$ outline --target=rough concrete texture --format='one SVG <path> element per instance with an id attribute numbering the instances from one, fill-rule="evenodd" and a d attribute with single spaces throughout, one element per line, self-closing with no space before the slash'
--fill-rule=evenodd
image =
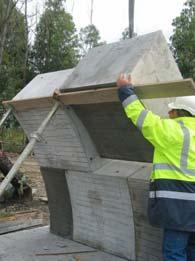
<path id="1" fill-rule="evenodd" d="M 135 241 L 134 234 L 135 236 L 133 214 L 129 192 L 127 179 L 123 175 L 130 175 L 137 167 L 133 168 L 131 164 L 126 164 L 119 161 L 117 163 L 117 168 L 113 167 L 111 162 L 108 163 L 97 172 L 90 173 L 70 171 L 66 174 L 70 193 L 73 213 L 74 226 L 73 227 L 73 239 L 79 241 L 122 257 L 128 258 L 130 260 L 135 260 Z M 121 171 L 119 175 L 115 175 L 117 171 Z"/>
<path id="2" fill-rule="evenodd" d="M 126 117 L 122 109 L 121 104 L 117 103 L 107 103 L 105 104 L 82 105 L 74 106 L 74 109 L 79 119 L 82 121 L 90 135 L 101 157 L 116 159 L 135 161 L 146 162 L 151 162 L 153 155 L 153 147 L 146 141 L 142 135 L 137 129 Z"/>
<path id="3" fill-rule="evenodd" d="M 60 169 L 89 170 L 89 164 L 90 160 L 86 153 L 83 142 L 80 138 L 79 134 L 73 124 L 71 120 L 65 110 L 59 109 L 47 127 L 42 135 L 42 139 L 34 148 L 35 156 L 41 167 L 47 167 Z M 15 114 L 19 122 L 30 139 L 31 134 L 36 131 L 39 126 L 42 122 L 48 113 L 51 108 L 45 108 L 40 110 L 36 109 L 32 109 L 24 111 L 20 111 Z"/>
<path id="4" fill-rule="evenodd" d="M 48 227 L 39 228 L 18 232 L 12 233 L 5 235 L 0 235 L 0 246 L 1 244 L 0 253 L 0 260 L 3 261 L 93 261 L 123 261 L 124 259 L 117 257 L 108 254 L 103 252 L 97 251 L 93 248 L 88 247 L 84 245 L 77 243 L 68 239 L 57 236 L 50 233 Z M 69 252 L 74 252 L 71 254 L 65 254 Z M 61 255 L 58 253 L 62 253 Z"/>
<path id="5" fill-rule="evenodd" d="M 72 74 L 67 79 L 61 89 L 80 87 L 115 82 L 120 72 L 131 73 L 133 80 L 135 84 L 152 83 L 163 81 L 168 81 L 182 79 L 182 77 L 175 62 L 167 45 L 167 43 L 161 31 L 156 32 L 144 35 L 114 43 L 101 46 L 91 49 L 88 54 L 79 63 Z"/>
<path id="6" fill-rule="evenodd" d="M 152 168 L 152 164 L 144 164 L 142 168 L 141 168 L 128 178 L 128 183 L 130 192 L 133 211 L 134 219 L 135 236 L 136 254 L 136 261 L 162 261 L 162 236 L 163 232 L 161 229 L 155 228 L 149 225 L 147 215 L 147 202 L 149 186 L 149 176 L 151 172 Z"/>
<path id="7" fill-rule="evenodd" d="M 69 230 L 71 235 L 71 218 L 67 213 L 72 207 L 73 239 L 79 241 L 133 261 L 161 261 L 161 240 L 162 232 L 149 226 L 147 219 L 147 203 L 148 185 L 151 165 L 148 163 L 128 161 L 152 161 L 152 147 L 147 144 L 135 127 L 128 122 L 118 103 L 100 104 L 95 104 L 60 108 L 43 134 L 41 141 L 35 146 L 35 155 L 42 168 L 48 194 L 52 224 L 52 231 L 58 234 L 62 231 L 61 235 L 66 235 Z M 167 81 L 181 79 L 181 75 L 171 55 L 163 36 L 160 32 L 156 32 L 129 40 L 93 49 L 79 64 L 63 86 L 72 88 L 103 83 L 114 82 L 121 71 L 130 72 L 135 82 L 140 83 Z M 42 108 L 23 111 L 15 111 L 16 116 L 29 137 L 32 132 L 36 130 L 51 108 Z M 146 105 L 160 115 L 164 116 L 168 99 L 143 101 Z M 55 89 L 62 87 L 61 82 L 56 81 Z M 26 91 L 31 97 L 31 86 Z M 108 160 L 104 158 L 113 158 L 121 160 Z M 101 256 L 98 260 L 105 260 Z M 70 197 L 69 202 L 68 190 Z"/>
<path id="8" fill-rule="evenodd" d="M 162 260 L 161 253 L 161 244 L 162 232 L 158 229 L 152 227 L 148 224 L 147 215 L 147 204 L 149 180 L 149 176 L 152 168 L 151 164 L 113 160 L 107 160 L 106 164 L 91 175 L 90 173 L 70 171 L 66 174 L 71 197 L 74 224 L 73 229 L 73 239 L 80 242 L 83 242 L 96 248 L 101 249 L 128 259 L 128 260 L 147 261 Z"/>

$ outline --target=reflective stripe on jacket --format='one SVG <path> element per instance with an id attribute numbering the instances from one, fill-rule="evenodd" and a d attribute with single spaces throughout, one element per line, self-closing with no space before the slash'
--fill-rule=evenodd
<path id="1" fill-rule="evenodd" d="M 146 139 L 154 146 L 153 169 L 151 176 L 149 199 L 149 220 L 152 225 L 168 228 L 190 231 L 195 230 L 195 118 L 191 117 L 182 117 L 174 119 L 162 119 L 150 111 L 146 110 L 141 102 L 134 93 L 131 86 L 123 86 L 119 91 L 119 96 L 126 114 L 138 128 Z"/>

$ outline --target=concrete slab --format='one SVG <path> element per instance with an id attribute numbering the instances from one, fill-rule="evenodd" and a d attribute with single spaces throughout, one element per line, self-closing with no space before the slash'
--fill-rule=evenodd
<path id="1" fill-rule="evenodd" d="M 64 238 L 51 234 L 48 227 L 42 227 L 34 229 L 22 231 L 0 236 L 0 261 L 77 261 L 92 261 L 123 261 L 124 259 L 108 254 L 103 252 L 97 251 L 93 248 L 88 247 L 82 244 L 78 243 L 66 238 Z M 76 252 L 73 254 L 67 254 L 65 253 Z M 61 255 L 58 253 L 63 253 Z"/>
<path id="2" fill-rule="evenodd" d="M 62 89 L 71 89 L 80 87 L 93 86 L 103 84 L 111 83 L 115 82 L 120 72 L 131 73 L 134 84 L 138 84 L 153 83 L 163 81 L 170 81 L 183 79 L 168 47 L 166 40 L 161 31 L 157 31 L 149 34 L 143 35 L 130 39 L 97 47 L 90 50 L 88 54 L 79 62 L 74 71 L 65 82 Z"/>
<path id="3" fill-rule="evenodd" d="M 124 178 L 128 178 L 137 174 L 135 173 L 139 173 L 138 177 L 142 180 L 142 175 L 143 169 L 147 169 L 147 173 L 150 173 L 152 169 L 152 168 L 150 163 L 140 162 L 129 161 L 117 160 L 113 160 L 107 159 L 104 166 L 93 173 L 96 175 L 100 175 L 114 177 Z M 148 168 L 150 168 L 150 171 L 148 171 Z"/>
<path id="4" fill-rule="evenodd" d="M 64 70 L 53 72 L 41 74 L 37 75 L 32 81 L 15 96 L 13 100 L 22 100 L 24 99 L 45 97 L 52 96 L 54 91 L 56 88 L 60 88 L 69 75 L 73 72 L 73 69 L 67 69 L 69 70 Z"/>

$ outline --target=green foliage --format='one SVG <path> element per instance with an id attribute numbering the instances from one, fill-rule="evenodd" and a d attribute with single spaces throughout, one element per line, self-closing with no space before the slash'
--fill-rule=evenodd
<path id="1" fill-rule="evenodd" d="M 63 9 L 63 2 L 66 2 L 62 0 L 49 0 L 46 2 L 46 6 L 48 9 L 55 10 Z"/>
<path id="2" fill-rule="evenodd" d="M 0 219 L 6 218 L 14 216 L 14 214 L 5 210 L 1 209 L 3 210 L 0 210 Z"/>
<path id="3" fill-rule="evenodd" d="M 2 148 L 1 147 L 0 149 L 2 149 L 6 152 L 19 153 L 20 153 L 23 148 L 24 148 L 26 140 L 26 136 L 24 132 L 21 128 L 3 128 L 5 129 L 1 130 L 0 137 L 1 142 L 2 140 Z"/>
<path id="4" fill-rule="evenodd" d="M 122 33 L 122 37 L 121 40 L 124 40 L 129 39 L 129 27 L 127 27 L 127 29 L 126 27 Z M 135 33 L 133 33 L 133 37 L 136 37 L 138 35 Z"/>
<path id="5" fill-rule="evenodd" d="M 122 39 L 121 40 L 129 39 L 129 29 L 127 26 L 127 29 L 126 27 L 122 33 Z"/>
<path id="6" fill-rule="evenodd" d="M 72 19 L 72 16 L 64 10 L 62 3 L 64 1 L 56 0 L 49 0 L 46 4 L 46 8 L 44 12 L 41 17 L 36 29 L 36 35 L 35 42 L 33 48 L 33 59 L 34 67 L 36 72 L 41 73 L 59 70 L 65 69 L 73 67 L 77 63 L 78 59 L 78 41 L 75 26 Z"/>
<path id="7" fill-rule="evenodd" d="M 87 55 L 86 54 L 90 49 L 95 47 L 98 46 L 105 44 L 105 42 L 100 42 L 101 36 L 100 38 L 100 34 L 98 30 L 95 26 L 95 25 L 92 24 L 80 29 L 79 38 L 81 56 Z"/>
<path id="8" fill-rule="evenodd" d="M 188 0 L 184 5 L 184 7 L 179 17 L 176 17 L 173 21 L 172 25 L 174 26 L 174 32 L 170 39 L 171 41 L 171 49 L 180 69 L 181 72 L 184 78 L 192 77 L 195 81 L 195 0 Z"/>
<path id="9" fill-rule="evenodd" d="M 14 7 L 12 11 L 11 15 L 8 21 L 6 21 L 8 26 L 7 28 L 6 39 L 4 48 L 2 64 L 0 67 L 0 100 L 11 99 L 23 86 L 23 69 L 24 65 L 25 45 L 25 35 L 24 22 L 24 18 L 23 14 Z M 0 7 L 1 12 L 6 12 L 6 0 L 1 0 L 0 3 Z M 1 38 L 3 24 L 5 21 L 0 20 L 0 36 Z"/>

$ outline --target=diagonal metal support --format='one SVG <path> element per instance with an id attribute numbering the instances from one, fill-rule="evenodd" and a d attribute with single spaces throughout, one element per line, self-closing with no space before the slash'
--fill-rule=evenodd
<path id="1" fill-rule="evenodd" d="M 43 132 L 50 121 L 58 109 L 60 105 L 60 104 L 57 100 L 49 113 L 35 133 L 32 136 L 28 144 L 25 148 L 22 153 L 13 166 L 7 175 L 4 179 L 0 186 L 0 197 L 2 196 L 6 188 L 14 177 L 19 169 L 21 165 L 31 152 L 36 142 L 40 140 L 40 136 Z"/>
<path id="2" fill-rule="evenodd" d="M 4 114 L 0 122 L 0 128 L 1 128 L 7 118 L 8 118 L 12 111 L 12 107 L 10 107 Z"/>

